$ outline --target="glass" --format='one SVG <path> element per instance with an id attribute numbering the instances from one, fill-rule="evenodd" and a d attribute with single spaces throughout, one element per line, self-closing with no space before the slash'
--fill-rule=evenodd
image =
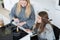
<path id="1" fill-rule="evenodd" d="M 0 15 L 0 27 L 4 26 L 3 17 L 4 16 Z"/>
<path id="2" fill-rule="evenodd" d="M 17 26 L 16 31 L 19 32 L 19 28 Z M 19 22 L 15 22 L 16 25 L 20 23 Z"/>

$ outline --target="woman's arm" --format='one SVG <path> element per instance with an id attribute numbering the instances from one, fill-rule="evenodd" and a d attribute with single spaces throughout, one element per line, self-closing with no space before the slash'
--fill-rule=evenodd
<path id="1" fill-rule="evenodd" d="M 10 17 L 10 19 L 15 19 L 13 18 L 17 15 L 15 15 L 16 11 L 16 5 L 18 4 L 15 4 L 12 9 L 9 15 Z"/>

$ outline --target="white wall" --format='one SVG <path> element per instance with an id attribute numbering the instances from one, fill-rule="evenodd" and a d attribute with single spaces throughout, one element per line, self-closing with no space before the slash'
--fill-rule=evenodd
<path id="1" fill-rule="evenodd" d="M 48 12 L 50 20 L 51 19 L 52 19 L 52 23 L 58 27 L 59 29 L 60 27 L 60 12 L 57 8 L 56 5 L 56 1 L 58 0 L 31 0 L 31 2 L 33 5 L 36 11 L 35 12 L 38 13 L 40 11 L 44 10 Z M 36 10 L 36 9 L 37 9 L 38 10 Z"/>
<path id="2" fill-rule="evenodd" d="M 10 11 L 13 6 L 17 1 L 18 3 L 18 0 L 3 0 L 5 8 Z"/>

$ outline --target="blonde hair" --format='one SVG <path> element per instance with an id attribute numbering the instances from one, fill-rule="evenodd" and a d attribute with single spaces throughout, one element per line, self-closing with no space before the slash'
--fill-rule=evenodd
<path id="1" fill-rule="evenodd" d="M 26 0 L 28 4 L 27 4 L 25 12 L 25 16 L 28 17 L 30 16 L 31 10 L 30 0 Z M 19 0 L 19 1 L 17 4 L 16 13 L 18 16 L 20 11 L 21 13 L 21 7 L 19 2 L 21 1 Z"/>

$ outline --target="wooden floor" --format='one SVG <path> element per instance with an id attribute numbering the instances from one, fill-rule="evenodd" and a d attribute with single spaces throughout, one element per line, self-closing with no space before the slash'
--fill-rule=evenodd
<path id="1" fill-rule="evenodd" d="M 10 12 L 4 8 L 3 9 L 0 5 L 0 14 L 4 15 L 5 17 L 9 18 L 9 14 Z"/>

